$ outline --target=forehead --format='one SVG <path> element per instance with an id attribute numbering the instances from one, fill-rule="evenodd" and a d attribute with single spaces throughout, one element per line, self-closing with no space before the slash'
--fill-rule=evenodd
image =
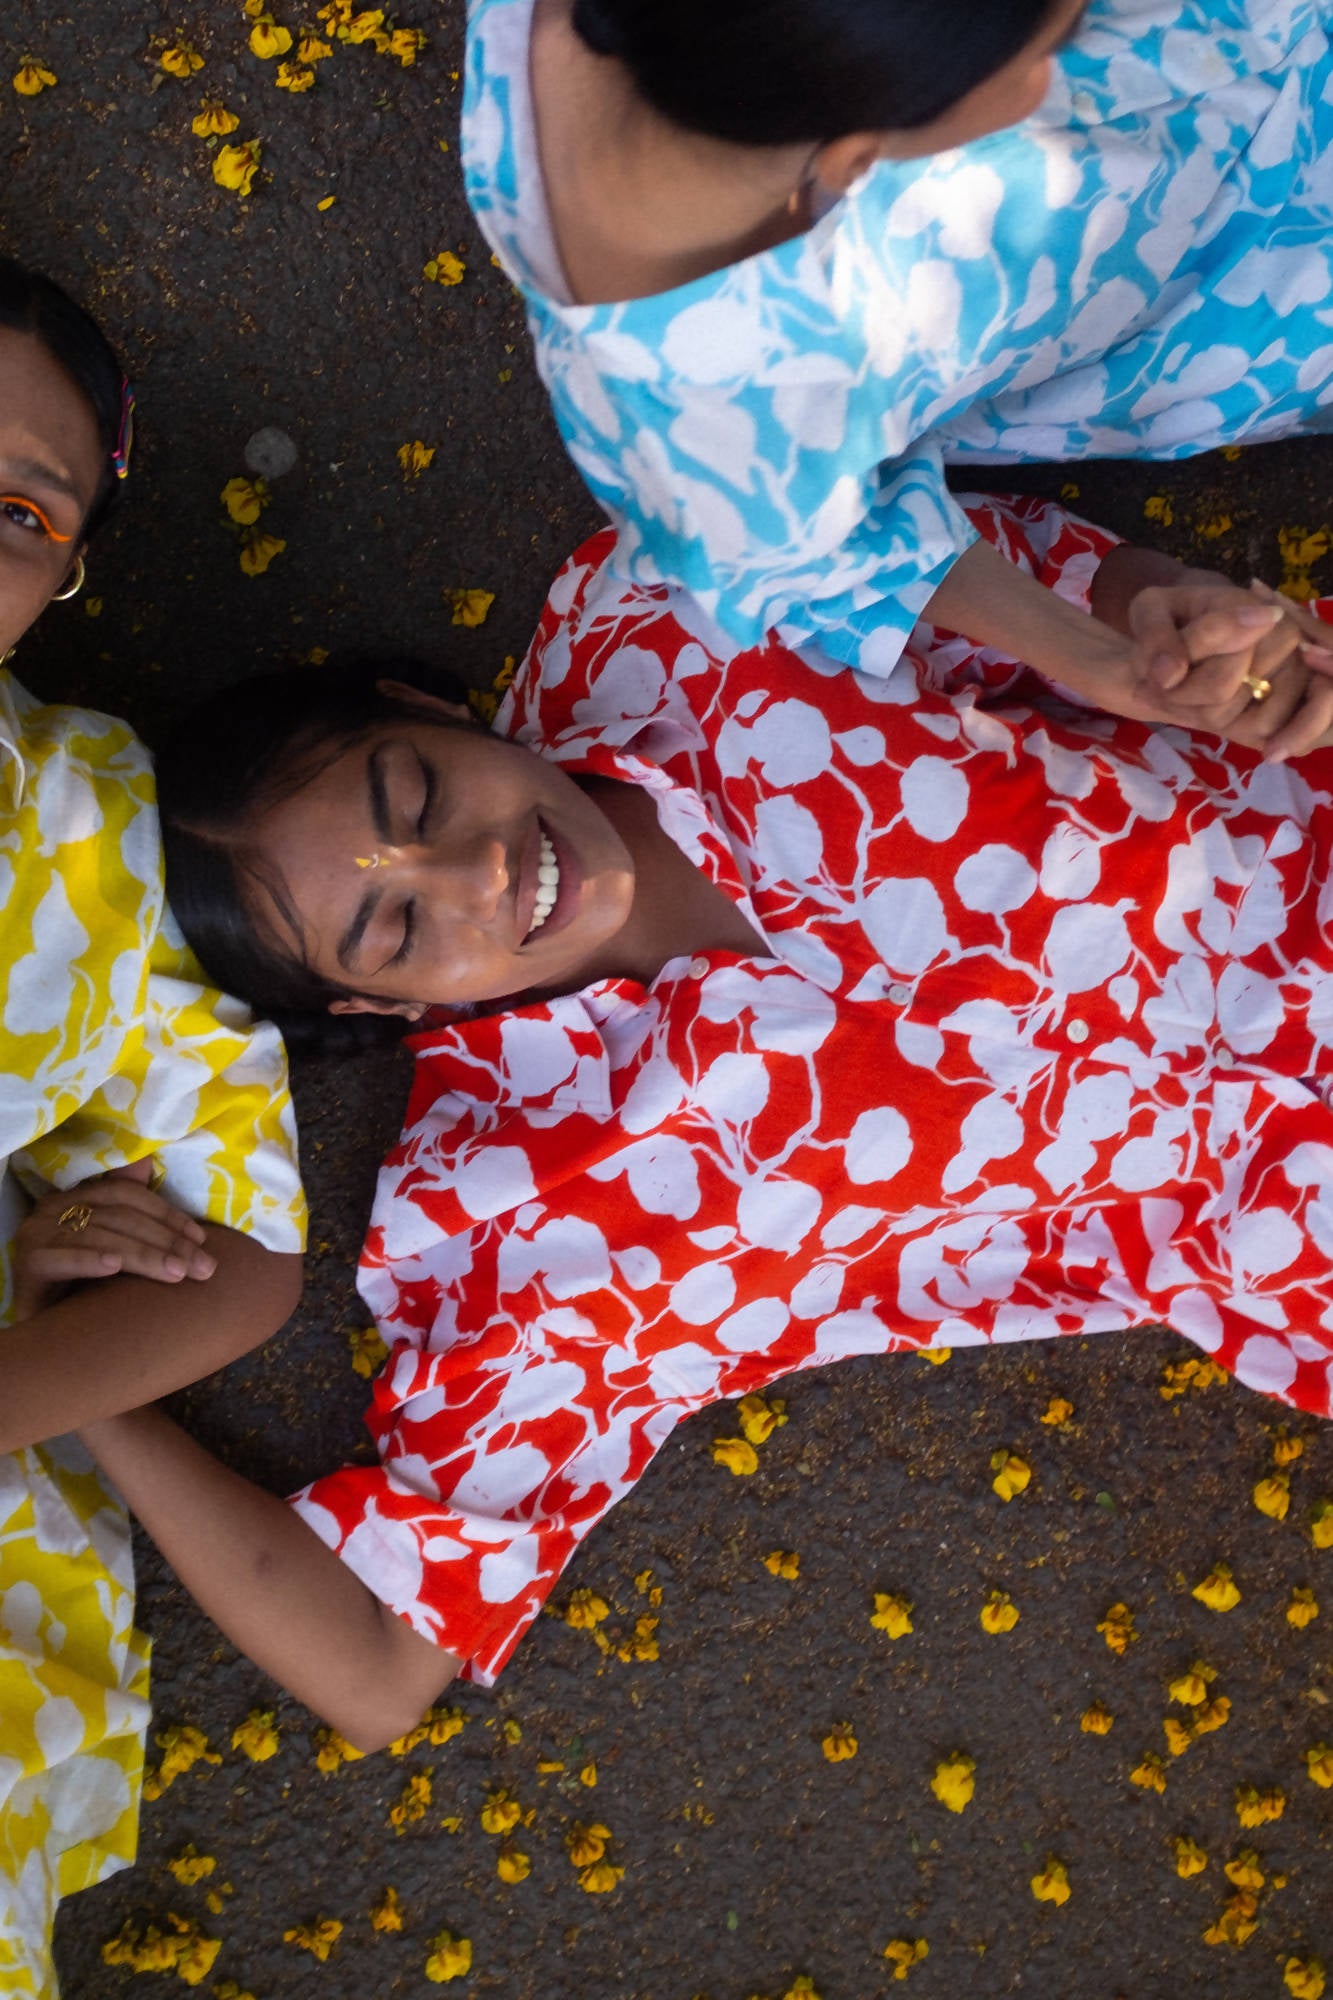
<path id="1" fill-rule="evenodd" d="M 65 478 L 89 500 L 101 475 L 104 455 L 94 411 L 87 396 L 36 334 L 0 325 L 0 469 L 29 461 Z"/>

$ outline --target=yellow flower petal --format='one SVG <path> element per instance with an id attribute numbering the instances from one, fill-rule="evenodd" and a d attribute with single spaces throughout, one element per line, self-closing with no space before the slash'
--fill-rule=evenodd
<path id="1" fill-rule="evenodd" d="M 1017 1455 L 1002 1448 L 993 1454 L 990 1463 L 992 1472 L 996 1475 L 992 1481 L 993 1490 L 1006 1503 L 1027 1488 L 1031 1478 L 1031 1471 L 1026 1461 Z"/>
<path id="2" fill-rule="evenodd" d="M 906 1980 L 913 1966 L 928 1957 L 929 1949 L 927 1940 L 896 1938 L 889 1941 L 884 1950 L 883 1956 L 893 1967 L 894 1980 Z"/>
<path id="3" fill-rule="evenodd" d="M 446 1930 L 439 1933 L 432 1941 L 432 1950 L 424 1965 L 425 1976 L 430 1982 L 440 1984 L 465 1976 L 472 1968 L 472 1945 L 469 1939 L 457 1936 Z"/>
<path id="4" fill-rule="evenodd" d="M 262 155 L 262 147 L 259 141 L 252 140 L 239 145 L 221 146 L 213 159 L 212 174 L 217 185 L 238 194 L 242 199 L 249 196 Z"/>
<path id="5" fill-rule="evenodd" d="M 1226 1696 L 1218 1696 L 1196 1711 L 1193 1717 L 1193 1731 L 1196 1736 L 1204 1735 L 1224 1726 L 1229 1721 L 1231 1706 L 1230 1698 Z"/>
<path id="6" fill-rule="evenodd" d="M 371 1378 L 387 1358 L 389 1349 L 375 1326 L 349 1330 L 346 1336 L 350 1352 L 352 1370 L 365 1379 Z"/>
<path id="7" fill-rule="evenodd" d="M 254 577 L 264 574 L 278 555 L 285 551 L 288 543 L 283 539 L 255 528 L 249 531 L 242 545 L 240 553 L 240 566 L 244 574 Z"/>
<path id="8" fill-rule="evenodd" d="M 506 1788 L 501 1788 L 487 1794 L 480 1815 L 480 1823 L 485 1832 L 492 1835 L 507 1835 L 518 1825 L 523 1816 L 520 1801 Z"/>
<path id="9" fill-rule="evenodd" d="M 1255 1484 L 1252 1495 L 1255 1508 L 1267 1517 L 1280 1521 L 1285 1519 L 1290 1507 L 1290 1481 L 1287 1473 L 1279 1471 L 1268 1475 Z"/>
<path id="10" fill-rule="evenodd" d="M 1311 1538 L 1317 1548 L 1324 1549 L 1333 1548 L 1333 1499 L 1321 1498 L 1314 1506 L 1311 1512 Z"/>
<path id="11" fill-rule="evenodd" d="M 1295 2000 L 1322 2000 L 1326 1984 L 1325 1969 L 1321 1960 L 1316 1955 L 1304 1960 L 1292 1955 L 1285 1960 L 1283 1968 L 1284 1985 Z"/>
<path id="12" fill-rule="evenodd" d="M 429 1771 L 414 1774 L 409 1777 L 397 1802 L 390 1809 L 388 1817 L 396 1833 L 400 1835 L 408 1825 L 420 1822 L 432 1802 L 433 1788 L 431 1775 Z"/>
<path id="13" fill-rule="evenodd" d="M 1129 1775 L 1130 1782 L 1143 1789 L 1164 1793 L 1166 1786 L 1166 1773 L 1161 1758 L 1154 1753 L 1147 1753 Z"/>
<path id="14" fill-rule="evenodd" d="M 1252 1828 L 1281 1818 L 1285 1808 L 1285 1795 L 1279 1787 L 1272 1787 L 1261 1790 L 1249 1784 L 1236 1787 L 1234 1798 L 1235 1814 L 1242 1828 Z"/>
<path id="15" fill-rule="evenodd" d="M 1080 1727 L 1083 1732 L 1101 1735 L 1108 1734 L 1113 1725 L 1114 1718 L 1111 1712 L 1101 1703 L 1094 1703 L 1084 1711 L 1080 1719 Z"/>
<path id="16" fill-rule="evenodd" d="M 821 1747 L 824 1757 L 831 1763 L 849 1760 L 856 1755 L 859 1747 L 857 1739 L 849 1725 L 843 1724 L 835 1727 L 822 1741 Z"/>
<path id="17" fill-rule="evenodd" d="M 276 1756 L 281 1741 L 274 1727 L 274 1713 L 271 1708 L 253 1708 L 244 1721 L 238 1723 L 232 1732 L 232 1750 L 243 1750 L 253 1764 L 265 1764 L 271 1756 Z"/>
<path id="18" fill-rule="evenodd" d="M 215 1872 L 217 1860 L 213 1856 L 199 1853 L 194 1844 L 190 1843 L 177 1855 L 169 1859 L 166 1865 L 169 1871 L 182 1886 L 193 1886 Z"/>
<path id="19" fill-rule="evenodd" d="M 612 1837 L 610 1828 L 601 1823 L 588 1823 L 574 1822 L 566 1831 L 565 1842 L 570 1859 L 575 1868 L 583 1868 L 601 1861 L 604 1857 L 607 1845 Z"/>
<path id="20" fill-rule="evenodd" d="M 496 1869 L 497 1874 L 506 1884 L 514 1885 L 526 1879 L 531 1871 L 531 1860 L 529 1856 L 513 1847 L 507 1841 L 498 1849 Z"/>
<path id="21" fill-rule="evenodd" d="M 192 132 L 197 136 L 203 138 L 215 136 L 224 137 L 236 130 L 239 124 L 239 118 L 232 113 L 217 99 L 201 99 L 201 111 L 192 121 Z"/>
<path id="22" fill-rule="evenodd" d="M 992 1635 L 1004 1634 L 1012 1630 L 1019 1620 L 1019 1611 L 1008 1594 L 997 1589 L 991 1591 L 980 1613 L 979 1621 L 983 1630 Z"/>
<path id="23" fill-rule="evenodd" d="M 1071 1893 L 1066 1865 L 1052 1856 L 1048 1856 L 1044 1870 L 1032 1878 L 1030 1886 L 1034 1898 L 1041 1902 L 1051 1902 L 1060 1907 L 1069 1899 Z"/>
<path id="24" fill-rule="evenodd" d="M 1145 519 L 1159 522 L 1162 526 L 1169 527 L 1174 523 L 1174 510 L 1170 496 L 1162 493 L 1150 496 L 1144 505 L 1144 515 Z"/>
<path id="25" fill-rule="evenodd" d="M 1286 1467 L 1296 1462 L 1303 1455 L 1304 1443 L 1302 1438 L 1289 1434 L 1283 1426 L 1278 1431 L 1273 1444 L 1273 1456 L 1275 1464 L 1279 1467 Z"/>
<path id="26" fill-rule="evenodd" d="M 1200 1845 L 1190 1836 L 1175 1836 L 1171 1843 L 1175 1855 L 1177 1875 L 1186 1880 L 1207 1868 L 1207 1855 Z"/>
<path id="27" fill-rule="evenodd" d="M 799 1576 L 800 1561 L 799 1552 L 777 1549 L 772 1551 L 762 1559 L 765 1566 L 773 1576 L 787 1580 L 797 1580 Z"/>
<path id="28" fill-rule="evenodd" d="M 712 1454 L 714 1462 L 727 1468 L 736 1476 L 747 1476 L 757 1471 L 759 1462 L 757 1453 L 752 1445 L 744 1438 L 721 1438 L 714 1440 Z"/>
<path id="29" fill-rule="evenodd" d="M 182 42 L 168 47 L 159 58 L 159 67 L 167 74 L 182 80 L 187 80 L 204 66 L 203 59 L 190 44 Z"/>
<path id="30" fill-rule="evenodd" d="M 1229 1898 L 1217 1920 L 1202 1933 L 1204 1941 L 1209 1944 L 1228 1944 L 1238 1948 L 1249 1940 L 1257 1927 L 1257 1898 L 1252 1891 L 1238 1890 Z"/>
<path id="31" fill-rule="evenodd" d="M 1312 1590 L 1306 1587 L 1297 1586 L 1292 1589 L 1291 1597 L 1285 1611 L 1287 1622 L 1297 1629 L 1304 1629 L 1319 1616 L 1319 1607 Z"/>
<path id="32" fill-rule="evenodd" d="M 1224 1875 L 1235 1888 L 1257 1891 L 1264 1887 L 1265 1873 L 1254 1850 L 1242 1848 L 1237 1855 L 1224 1864 Z"/>
<path id="33" fill-rule="evenodd" d="M 871 1626 L 883 1631 L 894 1640 L 912 1633 L 911 1603 L 904 1595 L 875 1592 L 874 1597 L 874 1610 L 870 1617 Z"/>
<path id="34" fill-rule="evenodd" d="M 1054 1426 L 1067 1422 L 1073 1416 L 1073 1404 L 1063 1397 L 1053 1397 L 1038 1420 L 1045 1425 Z"/>
<path id="35" fill-rule="evenodd" d="M 277 87 L 293 94 L 301 94 L 311 89 L 315 81 L 315 72 L 313 68 L 290 62 L 282 62 L 279 66 L 274 79 Z"/>
<path id="36" fill-rule="evenodd" d="M 579 1588 L 572 1593 L 564 1615 L 565 1622 L 574 1629 L 592 1629 L 609 1616 L 609 1604 L 589 1588 Z"/>
<path id="37" fill-rule="evenodd" d="M 370 1912 L 372 1928 L 379 1933 L 399 1933 L 404 1928 L 404 1913 L 398 1893 L 392 1886 L 387 1886 L 380 1900 L 372 1905 Z"/>
<path id="38" fill-rule="evenodd" d="M 249 38 L 249 46 L 252 53 L 263 61 L 288 55 L 293 45 L 292 33 L 286 27 L 275 24 L 270 18 L 262 17 L 254 23 Z"/>
<path id="39" fill-rule="evenodd" d="M 975 1760 L 960 1752 L 940 1761 L 931 1780 L 931 1789 L 938 1800 L 952 1812 L 961 1813 L 973 1797 L 975 1788 Z"/>
<path id="40" fill-rule="evenodd" d="M 595 1894 L 608 1893 L 614 1890 L 625 1873 L 624 1866 L 614 1865 L 607 1861 L 601 1861 L 583 1869 L 578 1876 L 578 1886 L 586 1892 Z"/>
<path id="41" fill-rule="evenodd" d="M 420 439 L 403 444 L 398 450 L 397 457 L 405 478 L 410 481 L 418 477 L 432 462 L 438 448 L 426 446 Z"/>
<path id="42" fill-rule="evenodd" d="M 342 1933 L 343 1925 L 340 1920 L 324 1918 L 309 1926 L 297 1926 L 283 1933 L 283 1941 L 309 1952 L 321 1963 L 327 1962 Z"/>
<path id="43" fill-rule="evenodd" d="M 1103 1635 L 1107 1647 L 1115 1654 L 1122 1655 L 1138 1636 L 1134 1628 L 1133 1614 L 1125 1604 L 1118 1602 L 1109 1607 L 1105 1617 L 1097 1626 L 1097 1631 Z"/>
<path id="44" fill-rule="evenodd" d="M 1324 1789 L 1333 1788 L 1333 1746 L 1320 1741 L 1304 1753 L 1308 1775 L 1315 1784 Z"/>
<path id="45" fill-rule="evenodd" d="M 743 1436 L 755 1447 L 766 1441 L 773 1431 L 788 1421 L 784 1403 L 780 1400 L 769 1401 L 756 1393 L 742 1398 L 736 1408 Z"/>
<path id="46" fill-rule="evenodd" d="M 952 1355 L 952 1347 L 931 1347 L 917 1350 L 918 1359 L 926 1362 L 934 1366 L 942 1366 L 950 1360 Z"/>
<path id="47" fill-rule="evenodd" d="M 1163 1728 L 1169 1753 L 1174 1757 L 1184 1754 L 1194 1740 L 1194 1730 L 1176 1717 L 1169 1716 L 1163 1720 Z"/>
<path id="48" fill-rule="evenodd" d="M 37 96 L 45 89 L 53 87 L 57 82 L 56 74 L 31 57 L 25 57 L 12 79 L 13 88 L 18 94 L 29 97 Z"/>
<path id="49" fill-rule="evenodd" d="M 1225 1564 L 1220 1563 L 1192 1590 L 1193 1597 L 1214 1611 L 1224 1614 L 1241 1601 L 1241 1592 L 1235 1583 L 1230 1568 Z"/>
<path id="50" fill-rule="evenodd" d="M 471 628 L 480 627 L 485 621 L 494 600 L 494 594 L 480 589 L 456 589 L 445 592 L 446 600 L 452 605 L 452 624 Z"/>
<path id="51" fill-rule="evenodd" d="M 1168 1692 L 1171 1699 L 1185 1705 L 1197 1706 L 1203 1704 L 1208 1698 L 1209 1686 L 1216 1678 L 1216 1671 L 1202 1661 L 1195 1661 L 1189 1670 L 1168 1682 Z"/>
<path id="52" fill-rule="evenodd" d="M 250 480 L 242 476 L 229 480 L 222 490 L 220 497 L 231 520 L 238 525 L 249 526 L 258 521 L 270 498 L 266 484 L 262 479 Z"/>
<path id="53" fill-rule="evenodd" d="M 466 266 L 455 254 L 441 250 L 424 265 L 423 276 L 429 281 L 450 287 L 460 284 L 465 276 Z"/>

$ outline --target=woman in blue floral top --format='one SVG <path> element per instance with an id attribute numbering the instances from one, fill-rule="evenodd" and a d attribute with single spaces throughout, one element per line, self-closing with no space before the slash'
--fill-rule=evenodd
<path id="1" fill-rule="evenodd" d="M 956 0 L 728 0 L 470 0 L 464 135 L 468 195 L 490 243 L 526 298 L 540 364 L 570 453 L 619 530 L 618 566 L 634 580 L 683 584 L 740 644 L 772 631 L 870 671 L 888 672 L 918 616 L 1019 654 L 1067 687 L 1127 714 L 1208 722 L 1242 741 L 1297 748 L 1326 727 L 1333 692 L 1321 678 L 1280 742 L 1239 656 L 1176 690 L 1185 668 L 1168 629 L 1140 632 L 1138 649 L 995 563 L 945 488 L 945 463 L 1184 455 L 1319 427 L 1333 387 L 1333 67 L 1324 0 L 1107 0 L 980 9 Z"/>

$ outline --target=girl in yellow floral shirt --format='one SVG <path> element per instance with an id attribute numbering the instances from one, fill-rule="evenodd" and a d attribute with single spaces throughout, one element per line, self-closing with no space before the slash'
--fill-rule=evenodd
<path id="1" fill-rule="evenodd" d="M 304 1218 L 283 1052 L 276 1033 L 207 985 L 165 906 L 152 770 L 146 751 L 126 726 L 100 714 L 40 704 L 0 669 L 0 1315 L 4 1392 L 0 1410 L 0 1991 L 16 2000 L 53 2000 L 50 1931 L 57 1899 L 133 1859 L 147 1707 L 147 1642 L 132 1628 L 133 1586 L 126 1515 L 69 1433 L 81 1423 L 143 1402 L 205 1375 L 276 1331 L 297 1300 Z M 79 588 L 88 539 L 112 503 L 127 466 L 131 395 L 96 326 L 53 285 L 0 257 L 0 654 L 5 657 L 50 600 Z"/>

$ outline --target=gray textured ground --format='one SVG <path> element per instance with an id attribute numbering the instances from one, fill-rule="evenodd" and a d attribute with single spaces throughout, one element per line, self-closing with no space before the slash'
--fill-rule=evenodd
<path id="1" fill-rule="evenodd" d="M 778 2000 L 804 1972 L 826 2000 L 895 1992 L 881 1951 L 897 1935 L 930 1942 L 904 1990 L 923 1996 L 1029 1994 L 1040 2000 L 1253 2000 L 1283 1993 L 1279 1955 L 1316 1946 L 1333 1962 L 1331 1793 L 1309 1783 L 1301 1752 L 1333 1731 L 1333 1553 L 1315 1554 L 1303 1527 L 1313 1497 L 1333 1491 L 1333 1437 L 1307 1422 L 1292 1517 L 1277 1526 L 1249 1504 L 1278 1415 L 1236 1387 L 1164 1403 L 1156 1384 L 1175 1342 L 1145 1334 L 1066 1346 L 848 1366 L 790 1384 L 790 1418 L 747 1481 L 712 1465 L 710 1417 L 688 1426 L 581 1556 L 569 1581 L 600 1590 L 623 1633 L 644 1605 L 633 1580 L 646 1567 L 663 1590 L 658 1663 L 605 1665 L 587 1635 L 543 1618 L 493 1696 L 461 1695 L 470 1723 L 453 1744 L 318 1774 L 309 1717 L 230 1651 L 144 1547 L 141 1618 L 154 1637 L 157 1723 L 194 1722 L 226 1756 L 145 1809 L 141 1866 L 64 1908 L 58 1950 L 67 1995 L 107 2000 L 135 1983 L 99 1957 L 123 1918 L 193 1914 L 224 1944 L 213 1973 L 266 2000 L 425 1994 L 428 1941 L 444 1925 L 473 1939 L 474 1971 L 454 1989 L 516 2000 Z M 307 97 L 277 93 L 231 0 L 87 0 L 59 9 L 6 0 L 0 56 L 42 55 L 61 79 L 42 99 L 0 104 L 0 240 L 74 284 L 122 340 L 142 391 L 141 451 L 129 510 L 92 571 L 103 614 L 55 606 L 19 663 L 32 685 L 128 712 L 147 733 L 191 693 L 322 647 L 370 640 L 446 658 L 480 684 L 525 641 L 551 573 L 596 518 L 550 427 L 514 300 L 466 215 L 456 169 L 460 0 L 402 13 L 432 37 L 415 71 L 342 47 Z M 388 1058 L 297 1076 L 316 1226 L 308 1299 L 292 1331 L 183 1403 L 200 1433 L 253 1475 L 285 1488 L 358 1450 L 364 1386 L 349 1370 L 344 1333 L 361 1322 L 351 1275 L 379 1151 L 394 1135 L 405 1067 Z M 1150 493 L 1174 496 L 1173 550 L 1224 511 L 1234 525 L 1197 551 L 1237 572 L 1278 577 L 1277 527 L 1327 518 L 1330 447 L 1313 443 L 1179 468 L 1078 468 L 1084 510 L 1134 534 Z M 217 496 L 261 424 L 288 429 L 301 452 L 266 521 L 289 545 L 266 578 L 243 578 Z M 1144 1749 L 1161 1749 L 1166 1679 L 1201 1654 L 1216 1667 L 1234 1719 L 1173 1765 L 1161 1799 L 1126 1781 Z M 216 189 L 189 121 L 207 87 L 265 144 L 263 172 L 248 203 Z M 1257 1935 L 1240 1951 L 1201 1942 L 1227 1891 L 1221 1864 L 1244 1844 L 1288 1881 L 1264 1892 Z M 506 1888 L 478 1810 L 498 1784 L 532 1808 L 530 1879 Z M 625 1879 L 605 1898 L 580 1891 L 562 1833 L 590 1817 L 610 1825 Z M 234 1888 L 216 1918 L 164 1866 L 192 1840 Z M 977 1798 L 954 1818 L 928 1792 L 936 1758 L 958 1747 L 977 1759 Z M 234 1725 L 276 1699 L 283 1748 L 260 1767 L 227 1750 Z M 1230 1802 L 1240 1781 L 1286 1789 L 1282 1821 L 1240 1836 Z M 181 30 L 207 59 L 191 87 L 155 77 L 151 39 Z M 1000 1444 L 1031 1453 L 1034 1485 L 1007 1508 L 990 1493 L 988 1456 Z M 1232 1564 L 1246 1594 L 1226 1618 L 1205 1611 L 1188 1590 L 1219 1556 Z M 893 1644 L 867 1622 L 874 1589 L 904 1589 L 916 1604 L 914 1635 Z M 400 1837 L 386 1819 L 409 1771 L 433 1769 L 432 1808 Z M 346 1925 L 327 1965 L 282 1943 L 282 1931 L 325 1915 Z M 441 592 L 465 584 L 498 593 L 481 631 L 452 629 Z M 1051 1851 L 1067 1861 L 1074 1894 L 1063 1910 L 1034 1902 L 1027 1881 Z M 1134 1607 L 1142 1639 L 1117 1661 L 1094 1629 L 1113 1599 Z M 993 1586 L 1011 1590 L 1023 1616 L 1011 1636 L 985 1637 L 976 1612 Z M 1166 1840 L 1189 1831 L 1208 1849 L 1208 1871 L 1180 1882 Z M 1310 1631 L 1292 1632 L 1281 1609 L 1295 1583 L 1328 1600 Z M 407 1928 L 378 1937 L 367 1913 L 388 1883 L 400 1890 Z M 456 289 L 423 284 L 423 262 L 445 247 L 468 264 Z M 439 448 L 430 470 L 406 487 L 395 452 L 413 438 Z M 828 1764 L 820 1739 L 845 1720 L 860 1738 L 853 1762 Z M 1082 1735 L 1077 1716 L 1097 1696 L 1116 1713 L 1109 1737 Z M 760 1561 L 775 1546 L 801 1552 L 799 1581 L 774 1580 Z M 1075 1405 L 1067 1432 L 1037 1422 L 1057 1392 Z M 595 1792 L 574 1775 L 595 1759 Z"/>

